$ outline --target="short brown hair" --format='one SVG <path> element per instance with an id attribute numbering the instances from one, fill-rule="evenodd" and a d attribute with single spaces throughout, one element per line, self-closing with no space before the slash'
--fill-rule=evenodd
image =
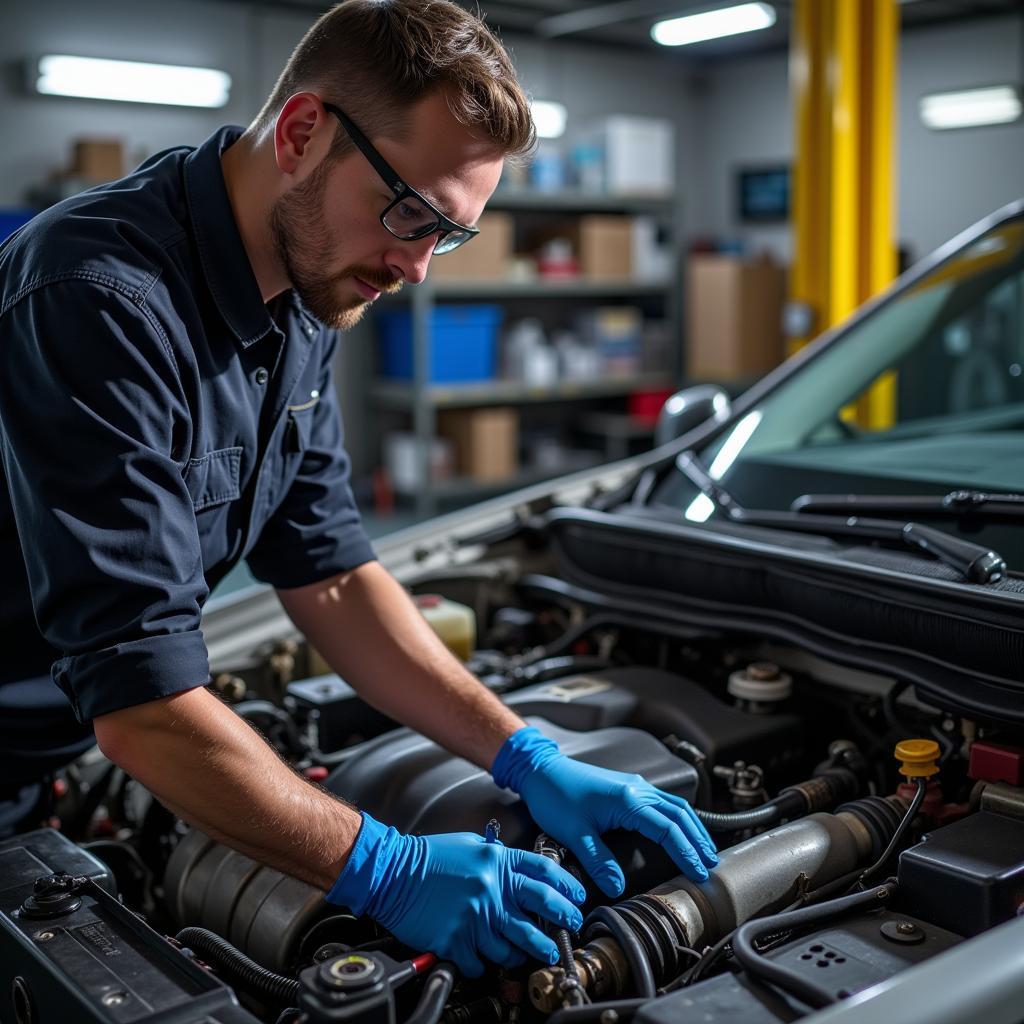
<path id="1" fill-rule="evenodd" d="M 484 134 L 505 157 L 528 153 L 536 140 L 529 102 L 520 85 L 507 51 L 482 20 L 449 0 L 343 0 L 316 21 L 296 47 L 256 121 L 256 129 L 268 128 L 289 96 L 304 90 L 314 91 L 339 105 L 366 134 L 402 138 L 407 131 L 409 106 L 438 89 L 446 90 L 449 107 L 458 122 Z M 353 146 L 345 133 L 339 131 L 330 154 L 332 159 L 345 155 Z"/>

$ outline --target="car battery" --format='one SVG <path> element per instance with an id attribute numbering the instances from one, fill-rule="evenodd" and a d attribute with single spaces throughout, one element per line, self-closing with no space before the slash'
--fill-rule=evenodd
<path id="1" fill-rule="evenodd" d="M 988 811 L 981 811 L 927 834 L 922 842 L 902 853 L 898 871 L 901 899 L 921 918 L 966 936 L 974 936 L 1024 911 L 1024 820 Z"/>
<path id="2" fill-rule="evenodd" d="M 232 990 L 187 957 L 113 897 L 111 872 L 97 859 L 54 830 L 45 829 L 0 842 L 0 1021 L 29 1022 L 33 1024 L 108 1024 L 157 1020 L 164 1024 L 189 1024 L 198 1020 L 214 1024 L 257 1024 L 257 1019 L 240 1007 Z"/>
<path id="3" fill-rule="evenodd" d="M 314 723 L 318 749 L 325 754 L 336 751 L 348 742 L 375 737 L 392 728 L 396 728 L 398 724 L 362 700 L 353 688 L 336 675 L 327 674 L 294 682 L 287 687 L 287 695 L 295 701 L 296 710 L 308 717 Z"/>

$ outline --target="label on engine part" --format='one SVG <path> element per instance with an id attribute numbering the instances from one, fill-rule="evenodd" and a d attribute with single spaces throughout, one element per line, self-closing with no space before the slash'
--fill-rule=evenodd
<path id="1" fill-rule="evenodd" d="M 569 702 L 589 696 L 611 689 L 613 684 L 601 680 L 582 677 L 564 682 L 552 684 L 540 690 L 538 694 L 564 702 Z"/>
<path id="2" fill-rule="evenodd" d="M 95 948 L 103 957 L 117 957 L 122 955 L 124 951 L 115 944 L 116 938 L 104 924 L 95 923 L 72 929 L 71 932 L 80 942 L 87 943 Z"/>

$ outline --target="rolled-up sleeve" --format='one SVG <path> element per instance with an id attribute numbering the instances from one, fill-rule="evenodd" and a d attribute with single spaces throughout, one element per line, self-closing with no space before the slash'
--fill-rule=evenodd
<path id="1" fill-rule="evenodd" d="M 111 282 L 76 278 L 44 285 L 19 300 L 0 319 L 4 371 L 0 376 L 0 451 L 32 594 L 33 608 L 41 633 L 62 655 L 52 672 L 81 721 L 207 683 L 209 676 L 208 656 L 199 625 L 201 607 L 207 593 L 192 501 L 182 476 L 182 454 L 188 451 L 192 426 L 171 346 L 141 294 Z"/>
<path id="2" fill-rule="evenodd" d="M 344 447 L 344 432 L 333 379 L 333 359 L 339 336 L 332 332 L 320 365 L 317 402 L 292 409 L 288 429 L 295 432 L 296 445 L 302 454 L 299 469 L 283 499 L 269 519 L 247 560 L 252 573 L 259 579 L 278 588 L 292 588 L 317 582 L 375 559 L 374 551 L 364 530 L 350 484 L 351 461 Z"/>

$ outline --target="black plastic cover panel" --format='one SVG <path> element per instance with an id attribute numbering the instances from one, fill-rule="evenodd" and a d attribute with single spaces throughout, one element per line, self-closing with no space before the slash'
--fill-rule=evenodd
<path id="1" fill-rule="evenodd" d="M 902 897 L 916 913 L 936 923 L 972 936 L 1013 918 L 1024 905 L 1024 821 L 988 811 L 981 811 L 930 833 L 923 842 L 901 853 L 898 875 Z"/>
<path id="2" fill-rule="evenodd" d="M 713 629 L 792 642 L 821 655 L 911 681 L 926 699 L 942 708 L 991 719 L 1024 722 L 1024 686 L 1019 668 L 1024 662 L 1024 596 L 1017 587 L 955 583 L 847 561 L 836 555 L 805 549 L 780 538 L 769 544 L 759 534 L 741 537 L 733 530 L 658 521 L 626 513 L 610 514 L 581 509 L 559 509 L 547 514 L 547 531 L 561 579 L 635 605 L 634 612 Z"/>
<path id="3" fill-rule="evenodd" d="M 232 991 L 185 956 L 101 887 L 104 879 L 97 876 L 96 859 L 53 830 L 43 830 L 0 843 L 0 1007 L 0 1020 L 13 1019 L 12 1000 L 17 998 L 21 1019 L 40 1022 L 65 1021 L 77 1024 L 109 1024 L 158 1020 L 163 1024 L 257 1024 L 256 1019 L 239 1006 Z M 32 893 L 35 878 L 62 870 L 96 879 L 80 888 L 72 908 L 60 915 L 33 919 L 22 914 L 21 906 Z"/>
<path id="4" fill-rule="evenodd" d="M 482 833 L 489 820 L 496 817 L 501 826 L 500 839 L 509 846 L 531 849 L 539 830 L 515 792 L 497 787 L 488 773 L 404 728 L 367 742 L 353 758 L 330 774 L 324 785 L 381 821 L 407 833 L 426 834 L 462 831 Z M 618 727 L 575 733 L 539 718 L 527 717 L 526 721 L 557 741 L 563 753 L 605 768 L 638 773 L 655 786 L 692 801 L 698 784 L 695 768 L 670 753 L 655 737 L 635 729 Z M 607 841 L 626 873 L 631 889 L 665 880 L 679 872 L 664 854 L 637 834 L 621 832 L 608 834 Z"/>

